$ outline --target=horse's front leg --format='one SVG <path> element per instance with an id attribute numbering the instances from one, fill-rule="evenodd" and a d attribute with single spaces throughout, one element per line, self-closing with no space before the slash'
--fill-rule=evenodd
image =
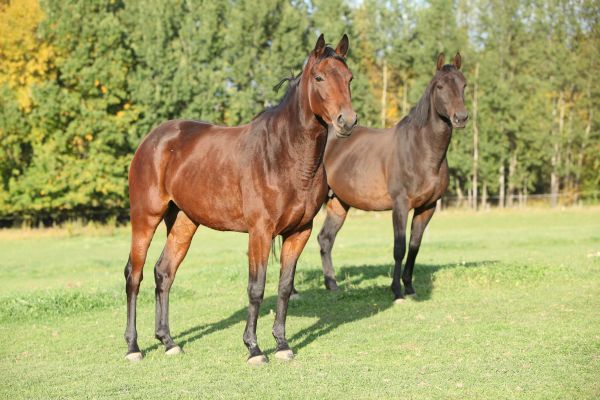
<path id="1" fill-rule="evenodd" d="M 394 303 L 400 303 L 404 297 L 402 293 L 401 282 L 400 284 L 402 262 L 405 255 L 406 247 L 406 223 L 409 209 L 406 199 L 402 198 L 397 200 L 394 205 L 393 210 L 394 249 L 394 256 L 395 264 L 391 288 L 394 295 Z"/>
<path id="2" fill-rule="evenodd" d="M 284 236 L 281 254 L 281 266 L 278 293 L 276 318 L 273 328 L 273 335 L 277 343 L 277 347 L 275 357 L 284 360 L 291 360 L 294 355 L 286 340 L 285 330 L 285 326 L 289 299 L 292 292 L 297 261 L 309 238 L 312 230 L 312 222 L 299 231 Z"/>
<path id="3" fill-rule="evenodd" d="M 248 314 L 247 322 L 243 337 L 243 340 L 248 349 L 249 353 L 248 363 L 255 365 L 266 364 L 268 360 L 259 347 L 257 342 L 256 331 L 257 320 L 264 293 L 267 266 L 269 254 L 271 246 L 272 234 L 269 230 L 256 227 L 249 231 L 249 245 L 248 249 L 249 269 L 248 295 L 249 299 Z"/>
<path id="4" fill-rule="evenodd" d="M 415 262 L 420 246 L 424 231 L 435 211 L 435 203 L 432 204 L 415 210 L 411 226 L 411 234 L 407 259 L 403 273 L 402 278 L 405 288 L 405 295 L 416 295 L 412 285 L 412 275 Z"/>

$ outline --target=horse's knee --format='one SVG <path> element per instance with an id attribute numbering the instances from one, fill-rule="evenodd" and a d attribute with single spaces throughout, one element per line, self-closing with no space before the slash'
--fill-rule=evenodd
<path id="1" fill-rule="evenodd" d="M 250 302 L 251 303 L 255 304 L 259 304 L 262 302 L 264 294 L 264 285 L 260 285 L 257 283 L 250 283 L 248 287 L 248 294 Z"/>
<path id="2" fill-rule="evenodd" d="M 317 240 L 320 246 L 320 250 L 321 254 L 324 254 L 331 250 L 333 240 L 330 233 L 326 232 L 322 230 L 317 237 Z"/>
<path id="3" fill-rule="evenodd" d="M 405 253 L 405 247 L 406 246 L 402 245 L 394 248 L 394 259 L 396 263 L 401 263 L 404 257 Z"/>
<path id="4" fill-rule="evenodd" d="M 157 265 L 154 271 L 155 281 L 157 289 L 162 291 L 168 289 L 172 283 L 173 277 L 171 271 L 167 268 L 161 268 Z"/>
<path id="5" fill-rule="evenodd" d="M 128 278 L 131 274 L 132 270 L 133 266 L 132 268 L 131 258 L 129 258 L 127 263 L 124 269 L 124 275 L 125 279 L 129 279 Z"/>
<path id="6" fill-rule="evenodd" d="M 416 238 L 414 241 L 412 238 L 409 244 L 409 252 L 414 253 L 418 253 L 420 246 L 420 240 L 417 241 Z"/>
<path id="7" fill-rule="evenodd" d="M 294 278 L 292 274 L 283 274 L 280 276 L 279 287 L 279 294 L 284 297 L 289 297 L 291 294 L 293 290 L 293 278 Z"/>
<path id="8" fill-rule="evenodd" d="M 137 273 L 131 268 L 126 267 L 125 271 L 126 285 L 126 293 L 133 293 L 138 294 L 140 284 L 143 279 L 143 274 L 141 270 Z"/>

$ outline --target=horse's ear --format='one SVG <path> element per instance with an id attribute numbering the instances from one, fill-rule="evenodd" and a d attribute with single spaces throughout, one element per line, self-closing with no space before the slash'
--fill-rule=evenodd
<path id="1" fill-rule="evenodd" d="M 455 69 L 460 69 L 461 65 L 461 56 L 459 52 L 457 52 L 454 58 L 453 63 L 453 65 L 457 68 Z"/>
<path id="2" fill-rule="evenodd" d="M 347 54 L 349 47 L 349 41 L 348 37 L 345 33 L 336 48 L 335 51 L 338 55 L 345 58 Z"/>
<path id="3" fill-rule="evenodd" d="M 325 35 L 321 34 L 318 39 L 317 41 L 314 49 L 313 52 L 316 56 L 321 55 L 325 48 L 325 41 L 324 36 Z"/>
<path id="4" fill-rule="evenodd" d="M 438 56 L 437 61 L 437 69 L 438 71 L 441 70 L 445 63 L 445 57 L 444 53 L 440 53 Z"/>

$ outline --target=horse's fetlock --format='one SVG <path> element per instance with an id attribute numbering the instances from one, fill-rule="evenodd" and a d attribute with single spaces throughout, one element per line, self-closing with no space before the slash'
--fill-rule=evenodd
<path id="1" fill-rule="evenodd" d="M 276 323 L 273 328 L 272 331 L 273 336 L 277 339 L 281 339 L 285 338 L 285 328 L 283 325 L 279 324 Z"/>

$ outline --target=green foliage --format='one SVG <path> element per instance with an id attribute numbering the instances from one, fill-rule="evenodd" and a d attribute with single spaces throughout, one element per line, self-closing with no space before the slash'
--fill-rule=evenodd
<path id="1" fill-rule="evenodd" d="M 8 85 L 4 84 L 0 86 L 0 180 L 0 205 L 3 205 L 9 181 L 13 177 L 18 177 L 22 172 L 22 168 L 28 161 L 30 154 L 30 144 L 28 138 L 29 126 L 24 114 L 18 103 L 14 92 L 9 89 Z"/>
<path id="2" fill-rule="evenodd" d="M 575 6 L 570 1 L 430 0 L 301 1 L 201 0 L 91 0 L 0 2 L 0 218 L 58 216 L 93 209 L 117 214 L 127 207 L 127 166 L 140 140 L 161 121 L 179 118 L 199 119 L 230 125 L 245 123 L 264 108 L 277 103 L 281 95 L 271 89 L 282 78 L 298 73 L 319 32 L 334 46 L 344 32 L 350 36 L 349 65 L 354 74 L 353 103 L 363 125 L 375 126 L 396 124 L 419 99 L 433 73 L 437 53 L 444 51 L 449 62 L 457 50 L 463 54 L 463 70 L 469 82 L 465 100 L 470 111 L 477 105 L 479 134 L 478 184 L 491 196 L 561 191 L 575 196 L 599 190 L 600 116 L 600 86 L 597 82 L 600 41 L 598 2 L 585 1 Z M 462 131 L 456 131 L 448 154 L 451 172 L 450 191 L 459 195 L 472 193 L 473 169 L 473 121 Z M 480 69 L 475 86 L 475 67 Z M 473 102 L 476 85 L 478 102 Z"/>

